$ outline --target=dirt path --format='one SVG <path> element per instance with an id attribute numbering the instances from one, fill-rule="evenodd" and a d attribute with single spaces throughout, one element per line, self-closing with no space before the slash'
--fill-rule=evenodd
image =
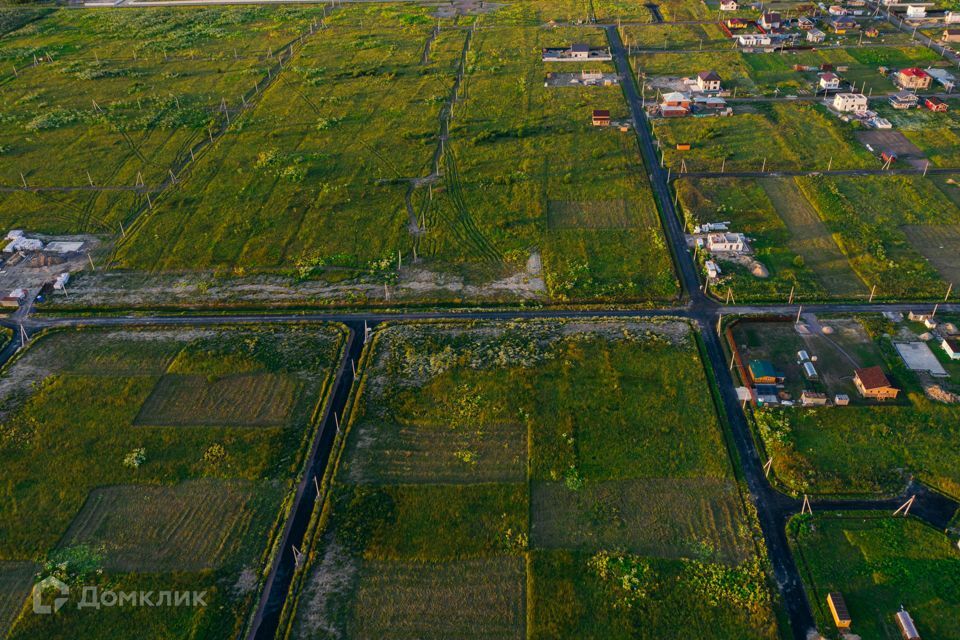
<path id="1" fill-rule="evenodd" d="M 759 182 L 791 234 L 789 248 L 804 259 L 805 263 L 815 274 L 827 291 L 836 295 L 855 295 L 865 293 L 867 289 L 852 268 L 821 219 L 800 191 L 792 179 L 763 178 Z"/>

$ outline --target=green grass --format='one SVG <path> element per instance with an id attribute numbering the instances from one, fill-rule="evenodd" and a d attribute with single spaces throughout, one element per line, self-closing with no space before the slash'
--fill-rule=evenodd
<path id="1" fill-rule="evenodd" d="M 224 115 L 216 113 L 223 98 L 234 107 L 273 62 L 267 55 L 301 35 L 319 11 L 282 8 L 276 12 L 254 7 L 238 9 L 153 10 L 124 12 L 47 11 L 44 16 L 6 34 L 0 41 L 4 88 L 0 104 L 4 116 L 0 131 L 0 148 L 4 160 L 0 183 L 9 186 L 21 184 L 21 172 L 30 186 L 135 185 L 139 177 L 152 188 L 168 178 L 170 168 L 189 159 L 189 150 L 205 138 L 207 127 L 218 127 Z M 0 196 L 1 224 L 50 233 L 81 232 L 118 235 L 120 222 L 129 224 L 145 202 L 145 196 L 127 192 L 9 192 Z M 42 62 L 26 69 L 36 55 Z M 14 77 L 13 66 L 21 67 Z"/>
<path id="2" fill-rule="evenodd" d="M 942 299 L 955 274 L 956 226 L 960 220 L 960 201 L 956 187 L 943 177 L 899 176 L 827 177 L 823 176 L 752 180 L 726 179 L 679 179 L 675 184 L 688 230 L 698 223 L 731 221 L 731 230 L 746 233 L 751 239 L 755 258 L 769 270 L 769 278 L 756 278 L 743 267 L 727 261 L 721 263 L 724 274 L 715 289 L 722 297 L 730 287 L 738 301 L 785 301 L 793 287 L 796 300 L 865 299 L 876 285 L 875 299 Z"/>
<path id="3" fill-rule="evenodd" d="M 904 225 L 929 225 L 956 224 L 960 219 L 960 210 L 930 181 L 918 176 L 873 176 L 854 178 L 796 178 L 800 189 L 829 229 L 860 279 L 869 286 L 877 285 L 877 296 L 884 298 L 942 298 L 948 286 L 916 247 L 912 246 L 902 229 Z"/>
<path id="4" fill-rule="evenodd" d="M 752 105 L 758 113 L 744 113 L 730 117 L 658 119 L 654 121 L 654 131 L 662 144 L 666 165 L 678 172 L 684 160 L 687 171 L 734 171 L 739 170 L 760 171 L 766 158 L 766 170 L 826 170 L 831 159 L 833 169 L 852 168 L 877 168 L 878 160 L 855 139 L 852 126 L 841 122 L 821 106 L 775 103 Z M 678 143 L 690 143 L 693 149 L 683 152 L 675 150 Z"/>
<path id="5" fill-rule="evenodd" d="M 675 635 L 696 617 L 705 637 L 776 637 L 776 627 L 750 513 L 742 501 L 706 384 L 704 369 L 685 323 L 555 321 L 500 324 L 446 322 L 392 325 L 375 333 L 359 388 L 324 484 L 329 487 L 312 545 L 311 560 L 285 611 L 292 637 L 311 637 L 323 629 L 349 635 L 407 638 L 494 635 L 498 637 L 663 637 Z M 637 571 L 645 595 L 625 588 L 620 571 Z M 461 613 L 460 604 L 468 599 L 489 604 Z M 668 612 L 686 606 L 691 613 L 676 620 Z M 682 515 L 671 507 L 681 500 L 685 505 Z M 717 584 L 742 584 L 743 592 Z M 656 620 L 652 627 L 640 611 Z"/>
<path id="6" fill-rule="evenodd" d="M 68 563 L 65 577 L 77 585 L 96 585 L 102 589 L 141 588 L 187 588 L 208 591 L 208 608 L 182 610 L 141 608 L 128 619 L 115 611 L 69 608 L 62 616 L 21 616 L 11 637 L 169 637 L 231 637 L 242 628 L 259 589 L 263 569 L 288 498 L 301 472 L 304 452 L 313 432 L 313 412 L 322 401 L 343 336 L 337 328 L 296 326 L 261 329 L 221 327 L 204 329 L 145 329 L 56 331 L 41 335 L 6 368 L 0 382 L 4 389 L 3 420 L 0 436 L 5 481 L 0 496 L 0 561 L 53 563 L 41 573 L 47 576 L 60 555 L 93 549 L 101 573 L 80 574 Z M 246 428 L 249 418 L 205 395 L 241 360 L 248 363 L 248 378 L 296 380 L 299 398 L 285 397 L 286 421 Z M 143 406 L 170 375 L 178 378 L 175 419 L 159 421 L 177 427 L 136 424 Z M 278 397 L 257 395 L 255 384 L 237 403 L 254 416 L 277 410 Z M 188 369 L 190 364 L 207 372 L 201 377 L 167 372 L 170 367 Z M 139 464 L 126 463 L 141 449 Z"/>
<path id="7" fill-rule="evenodd" d="M 372 270 L 387 280 L 450 275 L 482 288 L 504 278 L 540 279 L 526 268 L 530 256 L 542 258 L 542 285 L 531 284 L 533 295 L 555 299 L 671 299 L 678 292 L 648 182 L 637 170 L 641 162 L 634 135 L 590 126 L 592 108 L 608 107 L 618 119 L 626 119 L 629 113 L 618 86 L 581 91 L 544 88 L 540 49 L 576 40 L 604 44 L 602 30 L 502 27 L 475 31 L 465 58 L 465 76 L 435 180 L 413 184 L 409 180 L 431 175 L 442 113 L 452 90 L 467 35 L 464 30 L 443 29 L 432 42 L 427 65 L 421 59 L 435 22 L 423 10 L 380 8 L 375 24 L 366 8 L 338 9 L 324 32 L 312 37 L 254 111 L 242 117 L 196 168 L 188 184 L 166 197 L 115 253 L 118 267 L 158 273 L 186 270 L 241 274 L 251 272 L 343 279 L 368 277 Z M 548 223 L 549 202 L 598 204 L 626 202 L 628 214 L 618 228 L 576 227 L 553 229 Z M 394 272 L 398 253 L 408 265 L 416 251 L 418 273 Z M 412 294 L 420 300 L 449 297 L 447 292 L 429 290 Z M 492 288 L 485 295 L 511 296 Z M 361 29 L 357 16 L 368 18 Z"/>
<path id="8" fill-rule="evenodd" d="M 955 621 L 960 615 L 960 553 L 949 538 L 914 519 L 895 519 L 886 514 L 865 513 L 861 515 L 821 514 L 793 522 L 792 543 L 799 556 L 802 574 L 820 630 L 832 638 L 836 632 L 826 601 L 827 592 L 837 591 L 843 594 L 853 621 L 851 632 L 866 638 L 894 638 L 900 635 L 893 616 L 902 606 L 909 612 L 922 638 L 948 640 L 960 637 Z"/>

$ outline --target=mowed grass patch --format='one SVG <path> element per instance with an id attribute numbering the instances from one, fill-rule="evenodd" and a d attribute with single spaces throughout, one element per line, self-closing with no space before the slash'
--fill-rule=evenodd
<path id="1" fill-rule="evenodd" d="M 5 561 L 0 563 L 0 631 L 6 638 L 15 620 L 21 611 L 30 593 L 38 566 L 31 562 L 15 562 Z"/>
<path id="2" fill-rule="evenodd" d="M 301 386 L 294 377 L 265 373 L 222 376 L 212 380 L 207 376 L 168 374 L 160 378 L 135 419 L 136 425 L 171 426 L 205 425 L 210 426 L 284 426 L 289 420 Z"/>
<path id="3" fill-rule="evenodd" d="M 393 639 L 397 640 L 463 638 L 497 638 L 521 640 L 526 637 L 525 569 L 523 559 L 516 557 L 494 557 L 483 559 L 436 563 L 390 563 L 375 561 L 363 561 L 360 568 L 355 602 L 352 608 L 352 622 L 347 628 L 348 637 Z"/>
<path id="4" fill-rule="evenodd" d="M 534 482 L 531 487 L 531 539 L 536 547 L 546 549 L 576 549 L 583 550 L 618 549 L 641 555 L 668 558 L 697 557 L 706 545 L 726 562 L 735 563 L 749 557 L 753 551 L 749 533 L 742 525 L 745 515 L 736 484 L 731 481 L 714 479 L 647 478 L 591 483 L 572 496 L 563 482 Z"/>
<path id="5" fill-rule="evenodd" d="M 762 179 L 761 185 L 790 233 L 788 245 L 816 275 L 822 284 L 824 290 L 835 296 L 842 297 L 866 293 L 864 286 L 813 207 L 809 204 L 792 179 Z"/>
<path id="6" fill-rule="evenodd" d="M 912 518 L 890 518 L 889 514 L 867 513 L 860 515 L 827 513 L 797 520 L 791 524 L 791 541 L 799 556 L 802 576 L 820 629 L 833 629 L 833 623 L 826 601 L 827 592 L 842 592 L 853 621 L 852 632 L 865 638 L 893 638 L 900 634 L 893 616 L 903 607 L 909 612 L 921 637 L 948 640 L 960 638 L 960 631 L 955 623 L 960 615 L 960 552 L 947 536 Z"/>
<path id="7" fill-rule="evenodd" d="M 766 170 L 825 170 L 832 159 L 832 169 L 875 168 L 879 161 L 856 140 L 852 127 L 831 115 L 821 106 L 787 103 L 755 105 L 757 113 L 745 113 L 729 117 L 656 119 L 653 123 L 655 133 L 662 143 L 666 164 L 678 171 L 683 159 L 687 171 L 760 171 L 766 159 Z M 691 150 L 682 152 L 675 149 L 678 143 L 691 144 Z"/>
<path id="8" fill-rule="evenodd" d="M 396 323 L 377 330 L 365 359 L 361 381 L 323 486 L 327 488 L 310 549 L 311 562 L 298 580 L 284 616 L 292 638 L 357 633 L 357 614 L 378 606 L 391 613 L 402 603 L 422 616 L 412 631 L 405 612 L 392 615 L 402 623 L 397 637 L 506 636 L 583 637 L 582 627 L 567 624 L 541 634 L 537 621 L 569 606 L 582 613 L 582 625 L 594 624 L 600 637 L 631 637 L 645 633 L 642 620 L 629 612 L 630 606 L 656 611 L 659 638 L 682 632 L 661 609 L 660 593 L 734 603 L 751 610 L 756 637 L 770 637 L 775 625 L 750 507 L 742 503 L 690 326 L 675 320 L 572 321 Z M 488 616 L 424 604 L 426 596 L 448 603 L 471 597 L 500 611 L 521 599 L 524 617 L 501 613 L 501 627 L 491 627 Z M 534 567 L 539 553 L 570 553 L 575 565 L 556 568 L 560 575 L 539 575 Z M 448 587 L 446 565 L 475 560 L 482 575 L 465 577 L 459 587 Z M 395 632 L 378 613 L 359 635 L 392 637 Z M 502 581 L 502 562 L 521 567 L 518 594 Z M 362 600 L 371 561 L 384 578 L 374 581 L 376 600 Z M 616 586 L 633 583 L 619 572 L 637 563 L 637 591 Z M 540 579 L 565 589 L 533 597 Z M 714 604 L 722 633 L 738 627 Z M 431 435 L 438 444 L 432 458 L 421 453 Z"/>
<path id="9" fill-rule="evenodd" d="M 174 571 L 193 572 L 219 568 L 227 560 L 233 560 L 243 544 L 236 532 L 262 531 L 273 522 L 275 506 L 282 494 L 279 483 L 255 483 L 212 480 L 197 480 L 170 487 L 142 485 L 122 485 L 96 488 L 91 492 L 83 508 L 71 524 L 59 546 L 70 547 L 81 545 L 104 550 L 104 567 L 110 571 L 131 572 L 161 572 Z"/>
<path id="10" fill-rule="evenodd" d="M 378 483 L 425 483 L 469 481 L 500 482 L 522 481 L 526 474 L 527 446 L 527 431 L 521 422 L 487 423 L 474 429 L 458 429 L 449 424 L 402 422 L 395 424 L 365 422 L 356 426 L 358 433 L 352 444 L 354 448 L 349 455 L 352 461 L 346 472 L 350 480 Z M 474 461 L 465 468 L 462 458 L 468 456 Z"/>

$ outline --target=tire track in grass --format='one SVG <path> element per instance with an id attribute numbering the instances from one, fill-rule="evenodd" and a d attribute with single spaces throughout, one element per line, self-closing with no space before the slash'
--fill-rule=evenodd
<path id="1" fill-rule="evenodd" d="M 448 192 L 457 214 L 455 222 L 463 231 L 463 235 L 473 247 L 478 256 L 490 262 L 502 262 L 502 255 L 478 228 L 470 213 L 463 195 L 462 184 L 458 170 L 455 155 L 447 144 L 444 153 L 444 162 L 446 173 L 446 183 Z"/>

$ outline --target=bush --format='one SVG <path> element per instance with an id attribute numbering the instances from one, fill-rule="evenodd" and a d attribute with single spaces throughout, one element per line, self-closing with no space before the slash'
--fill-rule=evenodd
<path id="1" fill-rule="evenodd" d="M 137 448 L 127 453 L 122 463 L 126 467 L 136 469 L 140 467 L 146 460 L 146 452 L 145 448 Z"/>

